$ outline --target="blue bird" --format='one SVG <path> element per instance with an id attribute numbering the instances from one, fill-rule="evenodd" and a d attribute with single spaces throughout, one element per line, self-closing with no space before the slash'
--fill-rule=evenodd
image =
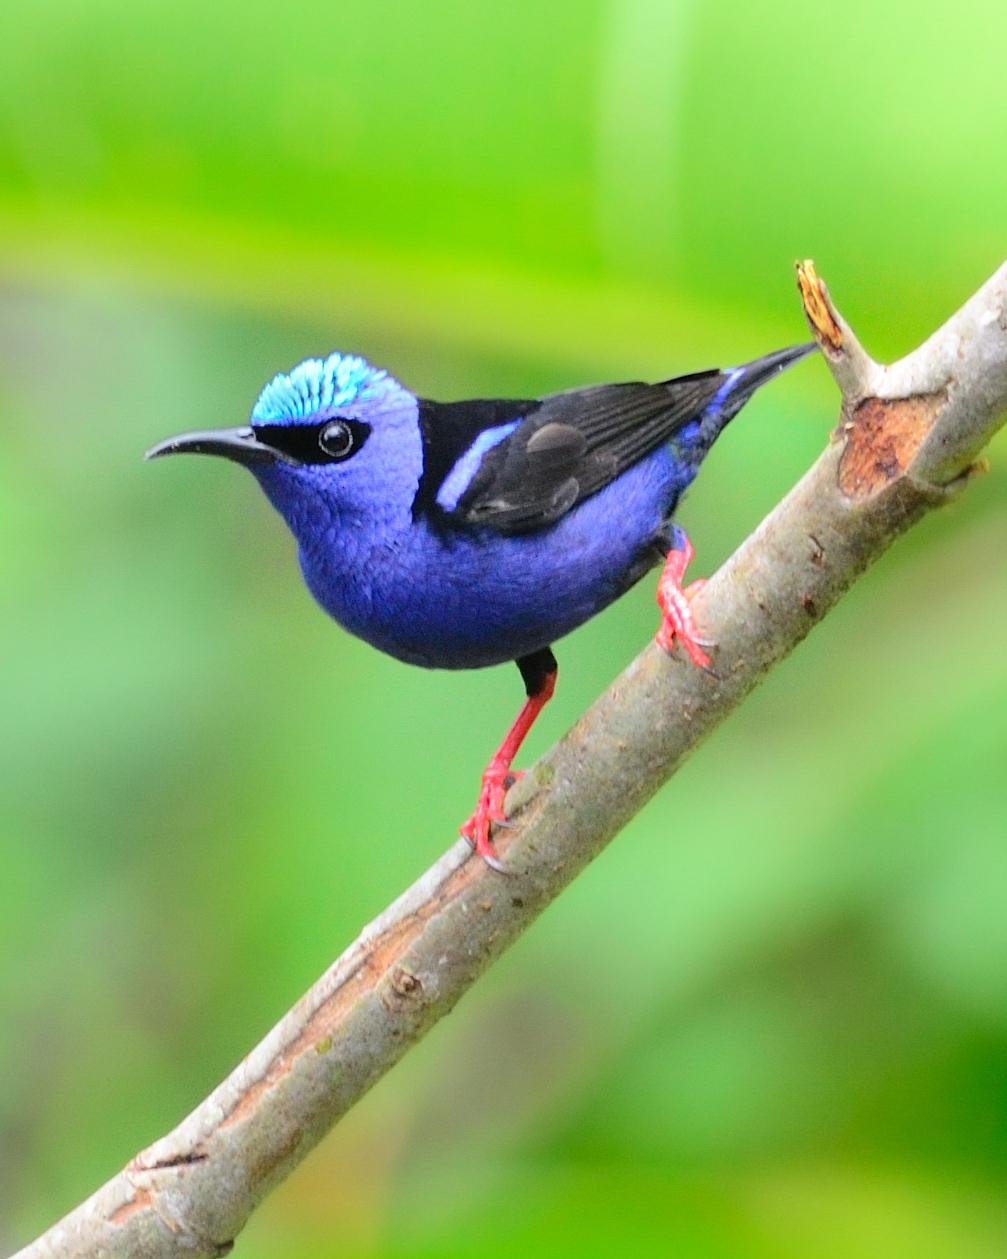
<path id="1" fill-rule="evenodd" d="M 602 610 L 663 559 L 657 597 L 663 615 L 657 641 L 670 652 L 676 638 L 697 666 L 710 667 L 688 601 L 700 584 L 681 585 L 693 548 L 671 515 L 718 435 L 759 386 L 816 347 L 811 344 L 781 350 L 732 369 L 703 371 L 654 384 L 622 383 L 579 388 L 534 399 L 482 399 L 445 403 L 418 398 L 391 376 L 356 356 L 334 353 L 279 374 L 260 392 L 248 426 L 178 435 L 151 448 L 147 458 L 186 452 L 219 455 L 247 466 L 296 538 L 303 577 L 317 602 L 345 629 L 400 660 L 430 668 L 465 669 L 516 661 L 526 687 L 527 701 L 483 774 L 477 808 L 460 830 L 487 863 L 500 869 L 491 839 L 492 824 L 504 821 L 504 800 L 517 750 L 554 689 L 558 667 L 550 645 Z"/>

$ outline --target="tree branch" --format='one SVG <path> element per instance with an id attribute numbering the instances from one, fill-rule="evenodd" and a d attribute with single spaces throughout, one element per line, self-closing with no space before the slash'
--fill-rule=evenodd
<path id="1" fill-rule="evenodd" d="M 236 1070 L 172 1132 L 141 1153 L 99 1191 L 23 1251 L 16 1259 L 94 1256 L 146 1259 L 225 1254 L 254 1208 L 382 1074 L 437 1021 L 662 784 L 693 749 L 808 632 L 866 567 L 919 517 L 957 492 L 975 469 L 973 461 L 996 430 L 1007 407 L 1007 263 L 950 321 L 915 352 L 887 368 L 871 361 L 835 308 L 809 262 L 797 270 L 806 315 L 842 394 L 841 419 L 827 449 L 801 481 L 715 575 L 696 600 L 697 619 L 715 642 L 713 674 L 649 646 L 510 794 L 509 805 L 518 825 L 500 835 L 497 845 L 513 874 L 502 878 L 474 859 L 461 841 L 369 926 Z"/>

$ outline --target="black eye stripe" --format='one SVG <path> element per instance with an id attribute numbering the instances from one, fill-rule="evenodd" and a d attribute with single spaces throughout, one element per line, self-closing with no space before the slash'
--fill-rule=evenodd
<path id="1" fill-rule="evenodd" d="M 323 420 L 310 424 L 293 423 L 288 425 L 277 424 L 253 425 L 254 432 L 261 442 L 287 455 L 301 463 L 320 465 L 341 462 L 353 456 L 361 449 L 370 433 L 372 427 L 365 422 L 347 416 L 330 416 Z M 344 453 L 329 453 L 320 443 L 324 431 L 337 424 L 345 425 L 351 440 Z M 343 443 L 329 442 L 333 451 L 341 451 Z"/>

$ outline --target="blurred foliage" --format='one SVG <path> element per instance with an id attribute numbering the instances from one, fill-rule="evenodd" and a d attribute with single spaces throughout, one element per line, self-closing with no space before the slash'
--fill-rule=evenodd
<path id="1" fill-rule="evenodd" d="M 998 0 L 907 6 L 665 2 L 198 3 L 194 0 L 8 0 L 0 20 L 0 840 L 0 1249 L 15 1247 L 67 1209 L 197 1102 L 367 920 L 439 853 L 470 806 L 479 770 L 521 695 L 514 670 L 439 676 L 397 665 L 332 628 L 301 589 L 289 540 L 248 478 L 210 461 L 144 467 L 143 447 L 180 428 L 239 421 L 274 370 L 335 346 L 360 350 L 430 396 L 516 393 L 735 362 L 804 335 L 788 267 L 812 253 L 849 318 L 879 357 L 905 352 L 965 299 L 1003 258 L 1006 9 Z M 1005 827 L 1007 441 L 997 440 L 990 475 L 899 545 L 465 1001 L 262 1208 L 239 1243 L 245 1257 L 681 1254 L 716 1259 L 1003 1256 L 1007 1242 L 1007 943 Z M 684 511 L 702 571 L 712 569 L 808 465 L 835 419 L 835 391 L 814 362 L 759 396 L 709 461 Z M 647 583 L 560 647 L 563 683 L 530 751 L 551 741 L 654 630 Z"/>

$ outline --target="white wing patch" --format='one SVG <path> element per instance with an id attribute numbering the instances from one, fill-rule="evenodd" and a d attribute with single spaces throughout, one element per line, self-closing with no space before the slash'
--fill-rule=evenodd
<path id="1" fill-rule="evenodd" d="M 485 454 L 499 444 L 516 429 L 520 421 L 517 420 L 482 431 L 469 448 L 459 457 L 442 483 L 436 495 L 436 503 L 446 511 L 453 511 L 467 488 L 471 484 Z"/>

